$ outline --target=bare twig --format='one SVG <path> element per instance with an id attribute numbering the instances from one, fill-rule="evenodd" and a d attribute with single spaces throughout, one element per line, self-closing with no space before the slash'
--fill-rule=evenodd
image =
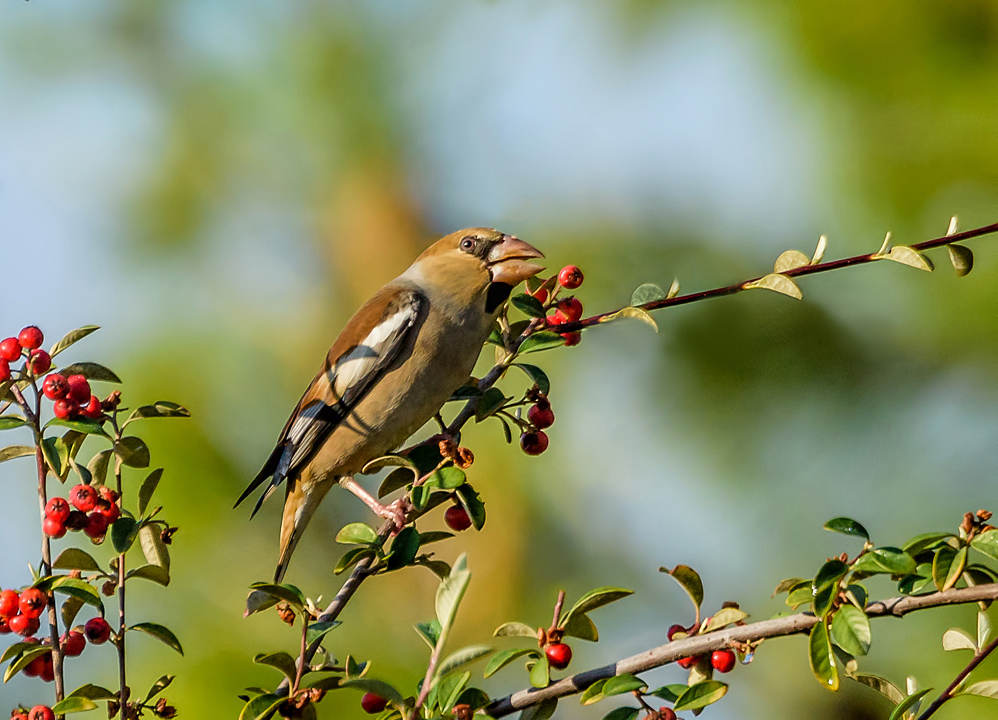
<path id="1" fill-rule="evenodd" d="M 557 628 L 560 618 L 565 598 L 565 590 L 559 590 L 555 606 L 554 607 L 551 629 L 553 630 Z"/>
<path id="2" fill-rule="evenodd" d="M 942 705 L 953 697 L 957 689 L 976 667 L 985 659 L 998 648 L 998 636 L 985 648 L 976 654 L 968 664 L 956 677 L 953 681 L 930 705 L 921 715 L 919 715 L 917 720 L 926 720 L 934 714 Z"/>
<path id="3" fill-rule="evenodd" d="M 126 580 L 125 553 L 120 553 L 118 557 L 118 603 L 119 627 L 115 644 L 117 649 L 119 670 L 119 702 L 122 709 L 122 716 L 125 717 L 129 694 L 127 683 L 126 660 Z M 115 456 L 115 470 L 116 490 L 118 494 L 118 502 L 120 510 L 123 495 L 122 466 L 120 458 Z M 119 443 L 122 434 L 117 422 L 117 409 L 110 416 L 114 434 L 114 443 Z"/>
<path id="4" fill-rule="evenodd" d="M 682 658 L 699 655 L 730 647 L 735 644 L 809 632 L 818 621 L 814 615 L 803 613 L 741 626 L 732 626 L 722 630 L 671 642 L 604 666 L 582 672 L 554 683 L 543 689 L 532 688 L 520 691 L 493 702 L 484 711 L 493 718 L 499 718 L 546 701 L 582 692 L 596 681 L 623 674 L 636 674 L 674 662 Z M 865 608 L 870 618 L 889 617 L 901 617 L 911 612 L 936 607 L 998 599 L 998 583 L 944 591 L 922 596 L 899 597 L 871 603 Z"/>

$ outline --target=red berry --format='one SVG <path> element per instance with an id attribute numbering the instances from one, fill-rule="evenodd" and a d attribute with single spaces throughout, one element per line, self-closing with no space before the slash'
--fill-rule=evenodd
<path id="1" fill-rule="evenodd" d="M 28 720 L 28 715 L 24 712 L 12 711 L 12 714 L 10 720 Z"/>
<path id="2" fill-rule="evenodd" d="M 62 636 L 61 643 L 62 650 L 65 656 L 70 657 L 79 656 L 85 648 L 86 644 L 85 636 L 82 633 L 72 630 Z"/>
<path id="3" fill-rule="evenodd" d="M 28 715 L 28 720 L 54 720 L 55 716 L 52 710 L 48 706 L 38 705 L 31 709 Z"/>
<path id="4" fill-rule="evenodd" d="M 52 365 L 51 357 L 46 351 L 39 349 L 35 349 L 30 352 L 28 364 L 33 375 L 41 375 L 49 371 Z"/>
<path id="5" fill-rule="evenodd" d="M 67 398 L 69 390 L 69 386 L 64 376 L 58 373 L 54 373 L 47 376 L 43 382 L 42 388 L 44 396 L 51 400 L 58 400 Z"/>
<path id="6" fill-rule="evenodd" d="M 526 432 L 520 435 L 520 444 L 522 451 L 526 454 L 534 456 L 542 454 L 547 448 L 549 444 L 549 440 L 546 434 L 540 430 L 533 432 Z"/>
<path id="7" fill-rule="evenodd" d="M 118 493 L 109 487 L 101 484 L 97 489 L 100 498 L 110 503 L 116 503 L 119 497 Z"/>
<path id="8" fill-rule="evenodd" d="M 575 321 L 581 319 L 583 312 L 583 305 L 576 297 L 572 297 L 561 300 L 557 303 L 557 308 L 567 319 L 567 321 Z"/>
<path id="9" fill-rule="evenodd" d="M 444 516 L 445 522 L 452 530 L 459 532 L 466 530 L 472 525 L 471 519 L 464 507 L 457 505 L 453 505 L 447 509 Z"/>
<path id="10" fill-rule="evenodd" d="M 56 417 L 60 419 L 70 419 L 74 418 L 79 414 L 80 408 L 78 403 L 70 399 L 56 400 L 53 407 L 53 411 Z"/>
<path id="11" fill-rule="evenodd" d="M 684 669 L 688 669 L 692 667 L 696 661 L 697 657 L 686 657 L 678 660 L 677 663 L 680 667 Z"/>
<path id="12" fill-rule="evenodd" d="M 553 327 L 567 323 L 569 320 L 566 314 L 559 309 L 547 317 L 546 321 L 548 325 Z"/>
<path id="13" fill-rule="evenodd" d="M 67 378 L 67 382 L 69 386 L 69 398 L 81 404 L 88 403 L 92 393 L 89 383 L 83 375 L 72 375 Z"/>
<path id="14" fill-rule="evenodd" d="M 0 635 L 10 634 L 12 631 L 10 627 L 6 618 L 0 615 Z"/>
<path id="15" fill-rule="evenodd" d="M 39 676 L 45 682 L 53 682 L 55 677 L 54 672 L 54 662 L 51 652 L 42 656 L 43 662 L 42 669 Z"/>
<path id="16" fill-rule="evenodd" d="M 575 332 L 571 333 L 563 333 L 562 336 L 564 338 L 566 347 L 571 347 L 577 345 L 581 342 L 582 336 L 582 332 Z"/>
<path id="17" fill-rule="evenodd" d="M 41 675 L 45 667 L 45 654 L 41 654 L 32 659 L 23 669 L 23 674 L 28 677 L 37 677 Z"/>
<path id="18" fill-rule="evenodd" d="M 0 342 L 0 358 L 9 362 L 13 362 L 19 359 L 21 355 L 22 348 L 17 338 L 10 337 Z"/>
<path id="19" fill-rule="evenodd" d="M 539 288 L 531 294 L 534 298 L 538 300 L 542 305 L 546 303 L 549 295 L 547 289 Z"/>
<path id="20" fill-rule="evenodd" d="M 668 639 L 670 642 L 674 639 L 675 635 L 679 633 L 688 634 L 688 629 L 680 624 L 673 624 L 669 629 L 667 635 Z"/>
<path id="21" fill-rule="evenodd" d="M 21 614 L 30 618 L 37 618 L 43 613 L 47 605 L 48 601 L 46 594 L 36 588 L 28 588 L 21 592 L 19 600 L 19 610 Z"/>
<path id="22" fill-rule="evenodd" d="M 90 644 L 99 645 L 104 643 L 110 638 L 111 630 L 111 626 L 102 618 L 98 617 L 92 619 L 85 624 L 84 631 L 85 638 Z"/>
<path id="23" fill-rule="evenodd" d="M 42 526 L 43 533 L 47 536 L 53 539 L 60 539 L 65 536 L 67 529 L 64 523 L 50 517 L 46 517 L 43 521 Z"/>
<path id="24" fill-rule="evenodd" d="M 81 413 L 86 417 L 93 420 L 99 420 L 103 415 L 101 402 L 98 397 L 92 395 L 89 400 L 86 406 L 81 409 Z"/>
<path id="25" fill-rule="evenodd" d="M 30 350 L 40 348 L 43 342 L 44 337 L 40 329 L 35 326 L 28 326 L 21 330 L 18 336 L 18 341 L 23 348 Z"/>
<path id="26" fill-rule="evenodd" d="M 362 698 L 361 705 L 364 711 L 369 714 L 377 714 L 384 710 L 387 705 L 387 700 L 371 692 L 367 692 Z"/>
<path id="27" fill-rule="evenodd" d="M 734 652 L 730 650 L 719 650 L 712 653 L 711 660 L 711 664 L 713 668 L 719 672 L 724 673 L 730 672 L 736 664 L 736 657 Z"/>
<path id="28" fill-rule="evenodd" d="M 542 404 L 538 403 L 530 407 L 527 413 L 527 419 L 537 429 L 544 429 L 549 427 L 553 424 L 555 417 L 549 403 Z"/>
<path id="29" fill-rule="evenodd" d="M 98 511 L 94 511 L 89 514 L 87 518 L 87 524 L 84 529 L 84 533 L 93 540 L 102 540 L 107 532 L 108 524 L 108 520 L 106 516 Z"/>
<path id="30" fill-rule="evenodd" d="M 12 617 L 18 613 L 19 595 L 16 590 L 3 590 L 0 594 L 0 616 L 7 617 Z"/>
<path id="31" fill-rule="evenodd" d="M 98 495 L 95 487 L 88 485 L 80 484 L 71 489 L 69 496 L 69 500 L 75 508 L 83 512 L 89 512 L 94 509 Z"/>
<path id="32" fill-rule="evenodd" d="M 62 498 L 56 497 L 49 500 L 45 508 L 45 516 L 64 524 L 71 512 L 71 508 L 68 502 Z"/>
<path id="33" fill-rule="evenodd" d="M 558 280 L 561 286 L 567 289 L 576 289 L 583 283 L 584 275 L 580 268 L 574 265 L 564 266 L 559 273 Z"/>
<path id="34" fill-rule="evenodd" d="M 108 527 L 120 518 L 120 509 L 116 503 L 110 502 L 102 497 L 98 501 L 96 506 L 94 512 L 102 515 L 105 519 Z"/>
<path id="35" fill-rule="evenodd" d="M 664 707 L 660 707 L 658 712 L 659 720 L 678 720 L 676 713 L 670 708 L 662 706 Z"/>
<path id="36" fill-rule="evenodd" d="M 560 670 L 566 668 L 569 664 L 572 658 L 572 652 L 570 646 L 564 643 L 556 643 L 550 645 L 546 648 L 545 653 L 551 666 Z"/>
<path id="37" fill-rule="evenodd" d="M 8 625 L 12 631 L 24 637 L 30 637 L 34 635 L 40 627 L 40 623 L 38 618 L 30 618 L 22 614 L 14 616 L 8 620 Z"/>
<path id="38" fill-rule="evenodd" d="M 7 360 L 0 359 L 0 382 L 4 382 L 8 380 L 12 377 L 9 364 Z"/>
<path id="39" fill-rule="evenodd" d="M 78 510 L 73 510 L 67 519 L 65 524 L 68 530 L 76 531 L 81 530 L 86 527 L 87 521 L 87 514 Z"/>

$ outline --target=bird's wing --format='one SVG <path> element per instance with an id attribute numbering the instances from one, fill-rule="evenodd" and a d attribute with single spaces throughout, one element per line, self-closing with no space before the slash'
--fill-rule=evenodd
<path id="1" fill-rule="evenodd" d="M 264 501 L 288 477 L 292 475 L 306 463 L 354 406 L 361 400 L 396 357 L 416 323 L 425 302 L 418 293 L 410 289 L 388 288 L 375 296 L 352 318 L 329 352 L 323 369 L 310 384 L 285 426 L 273 451 L 262 469 L 236 502 L 237 506 L 267 479 L 272 480 L 253 510 L 254 516 Z"/>

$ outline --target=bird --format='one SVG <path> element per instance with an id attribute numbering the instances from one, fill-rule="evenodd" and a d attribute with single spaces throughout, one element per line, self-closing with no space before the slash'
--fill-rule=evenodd
<path id="1" fill-rule="evenodd" d="M 292 555 L 320 502 L 336 483 L 353 493 L 377 514 L 392 521 L 399 530 L 406 522 L 399 502 L 383 506 L 352 477 L 371 461 L 395 449 L 433 417 L 457 389 L 467 383 L 482 349 L 514 287 L 544 269 L 532 260 L 545 257 L 539 250 L 516 237 L 480 226 L 451 233 L 430 246 L 400 275 L 385 285 L 353 315 L 329 350 L 324 363 L 293 410 L 265 464 L 236 502 L 237 507 L 262 485 L 266 484 L 250 517 L 255 516 L 265 500 L 284 484 L 286 489 L 274 583 L 282 582 Z"/>

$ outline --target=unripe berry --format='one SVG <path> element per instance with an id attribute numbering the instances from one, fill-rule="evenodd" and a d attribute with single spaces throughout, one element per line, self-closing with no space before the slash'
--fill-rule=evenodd
<path id="1" fill-rule="evenodd" d="M 95 506 L 98 495 L 96 489 L 92 486 L 83 484 L 79 484 L 72 489 L 69 494 L 69 500 L 75 508 L 83 512 L 90 512 Z"/>
<path id="2" fill-rule="evenodd" d="M 97 511 L 89 513 L 87 520 L 87 524 L 84 529 L 84 533 L 93 540 L 102 540 L 107 532 L 108 524 L 107 516 Z"/>
<path id="3" fill-rule="evenodd" d="M 45 351 L 40 349 L 36 349 L 31 351 L 29 358 L 28 364 L 31 371 L 34 375 L 41 375 L 49 371 L 52 365 L 51 356 Z"/>
<path id="4" fill-rule="evenodd" d="M 361 699 L 361 705 L 364 711 L 369 714 L 376 714 L 382 712 L 387 705 L 387 700 L 371 692 L 367 692 Z"/>
<path id="5" fill-rule="evenodd" d="M 545 653 L 551 666 L 560 670 L 566 668 L 570 663 L 572 656 L 571 647 L 564 643 L 556 643 L 550 645 L 545 649 Z"/>
<path id="6" fill-rule="evenodd" d="M 47 502 L 45 509 L 45 516 L 64 524 L 71 512 L 71 508 L 68 502 L 64 498 L 54 497 Z"/>
<path id="7" fill-rule="evenodd" d="M 31 618 L 37 618 L 43 613 L 47 605 L 48 599 L 44 593 L 36 588 L 28 588 L 21 592 L 19 600 L 19 610 L 22 615 Z"/>
<path id="8" fill-rule="evenodd" d="M 45 378 L 42 387 L 43 393 L 49 400 L 58 400 L 67 398 L 69 387 L 65 377 L 57 373 L 52 373 Z"/>
<path id="9" fill-rule="evenodd" d="M 670 643 L 678 633 L 688 634 L 688 629 L 682 625 L 678 624 L 674 624 L 668 629 L 667 636 Z"/>
<path id="10" fill-rule="evenodd" d="M 28 326 L 21 330 L 18 336 L 18 341 L 23 348 L 31 350 L 40 348 L 43 342 L 44 337 L 40 329 L 35 326 Z"/>
<path id="11" fill-rule="evenodd" d="M 7 617 L 11 617 L 17 614 L 19 602 L 19 594 L 14 590 L 3 590 L 0 594 L 0 616 Z"/>
<path id="12" fill-rule="evenodd" d="M 21 355 L 22 348 L 17 338 L 10 337 L 0 341 L 0 358 L 9 362 L 13 362 L 19 359 Z"/>
<path id="13" fill-rule="evenodd" d="M 53 539 L 60 539 L 65 536 L 67 529 L 64 522 L 62 522 L 50 517 L 46 517 L 42 523 L 42 530 L 45 535 Z"/>
<path id="14" fill-rule="evenodd" d="M 86 417 L 93 420 L 98 420 L 102 418 L 103 414 L 101 403 L 98 397 L 92 395 L 85 407 L 81 408 L 81 413 Z"/>
<path id="15" fill-rule="evenodd" d="M 38 705 L 31 709 L 28 715 L 28 720 L 54 720 L 55 716 L 52 710 L 48 706 Z"/>
<path id="16" fill-rule="evenodd" d="M 31 637 L 38 631 L 40 624 L 38 618 L 30 618 L 22 614 L 14 616 L 8 620 L 8 625 L 12 631 L 24 637 Z"/>
<path id="17" fill-rule="evenodd" d="M 539 430 L 548 428 L 553 424 L 555 417 L 549 403 L 542 404 L 538 403 L 529 408 L 527 414 L 527 418 L 530 423 Z"/>
<path id="18" fill-rule="evenodd" d="M 9 364 L 7 360 L 0 359 L 0 382 L 4 382 L 10 379 L 12 376 Z"/>
<path id="19" fill-rule="evenodd" d="M 557 308 L 564 316 L 569 321 L 575 321 L 581 319 L 583 312 L 583 307 L 581 302 L 575 297 L 560 300 L 557 304 Z"/>
<path id="20" fill-rule="evenodd" d="M 540 430 L 533 432 L 526 432 L 520 435 L 520 444 L 522 451 L 526 454 L 534 456 L 542 454 L 547 448 L 549 444 L 549 440 L 546 434 Z"/>
<path id="21" fill-rule="evenodd" d="M 561 286 L 570 290 L 578 288 L 583 283 L 584 275 L 579 267 L 572 265 L 563 267 L 558 276 L 558 281 Z"/>
<path id="22" fill-rule="evenodd" d="M 86 644 L 85 636 L 76 630 L 72 630 L 62 636 L 61 645 L 62 650 L 65 656 L 70 657 L 79 656 L 85 648 Z"/>
<path id="23" fill-rule="evenodd" d="M 67 382 L 69 386 L 69 398 L 81 404 L 88 403 L 92 393 L 89 383 L 83 375 L 72 375 L 67 378 Z"/>
<path id="24" fill-rule="evenodd" d="M 79 414 L 79 404 L 69 398 L 55 401 L 53 408 L 53 412 L 56 417 L 60 419 L 71 419 L 75 417 Z"/>
<path id="25" fill-rule="evenodd" d="M 103 618 L 98 617 L 92 619 L 85 624 L 84 633 L 86 639 L 90 644 L 97 645 L 103 644 L 110 638 L 111 632 L 111 627 Z"/>
<path id="26" fill-rule="evenodd" d="M 719 672 L 724 673 L 730 672 L 736 664 L 736 657 L 733 651 L 725 649 L 712 652 L 711 663 L 713 668 Z"/>
<path id="27" fill-rule="evenodd" d="M 453 531 L 460 532 L 466 530 L 472 525 L 471 519 L 464 507 L 459 505 L 453 505 L 447 509 L 444 516 L 445 522 Z"/>

